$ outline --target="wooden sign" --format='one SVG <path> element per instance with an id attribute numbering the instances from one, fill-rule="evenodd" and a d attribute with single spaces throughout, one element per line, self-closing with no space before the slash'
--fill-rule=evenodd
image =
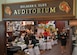
<path id="1" fill-rule="evenodd" d="M 75 12 L 74 7 L 75 2 L 74 4 L 75 0 L 53 0 L 51 1 L 42 1 L 28 2 L 19 3 L 11 4 L 3 4 L 2 8 L 3 6 L 2 12 L 3 10 L 3 18 L 34 18 L 43 17 L 41 18 L 45 17 L 43 18 L 47 17 L 45 18 L 50 17 L 68 17 L 75 16 L 74 12 L 75 14 L 74 10 Z"/>

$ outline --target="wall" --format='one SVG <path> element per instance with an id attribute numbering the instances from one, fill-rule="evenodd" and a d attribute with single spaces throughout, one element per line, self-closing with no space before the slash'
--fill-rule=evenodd
<path id="1" fill-rule="evenodd" d="M 6 0 L 6 3 L 11 3 L 22 2 L 34 1 L 39 1 L 37 0 Z"/>
<path id="2" fill-rule="evenodd" d="M 76 1 L 76 19 L 77 17 L 77 0 Z"/>
<path id="3" fill-rule="evenodd" d="M 2 4 L 6 2 L 5 0 L 0 0 L 0 22 L 2 19 Z"/>
<path id="4" fill-rule="evenodd" d="M 65 26 L 65 21 L 56 21 L 55 24 L 56 26 L 59 30 L 60 33 L 62 30 Z"/>

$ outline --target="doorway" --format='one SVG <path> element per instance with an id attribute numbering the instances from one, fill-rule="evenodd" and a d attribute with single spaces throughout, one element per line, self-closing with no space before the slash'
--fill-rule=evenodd
<path id="1" fill-rule="evenodd" d="M 62 31 L 63 28 L 66 28 L 67 31 L 71 27 L 69 26 L 69 22 L 68 21 L 62 21 L 60 20 L 60 21 L 42 21 L 41 19 L 40 21 L 6 21 L 6 36 L 7 36 L 7 42 L 8 42 L 7 47 L 12 45 L 9 45 L 10 44 L 10 42 L 15 42 L 15 43 L 12 43 L 13 46 L 20 46 L 22 50 L 25 48 L 25 45 L 23 44 L 23 42 L 21 43 L 18 41 L 15 42 L 15 40 L 17 37 L 21 36 L 22 33 L 29 32 L 29 31 L 34 35 L 34 34 L 38 41 L 38 38 L 40 38 L 41 33 L 43 34 L 44 33 L 44 30 L 47 30 L 48 32 L 50 32 L 51 36 L 50 39 L 52 39 L 53 41 L 51 45 L 51 49 L 48 49 L 48 50 L 47 49 L 45 51 L 41 50 L 41 48 L 43 46 L 39 47 L 39 50 L 42 55 L 46 55 L 48 53 L 49 54 L 53 53 L 53 51 L 59 50 L 59 52 L 57 52 L 57 53 L 55 52 L 54 53 L 56 53 L 56 54 L 53 54 L 56 55 L 56 54 L 62 54 L 60 53 L 60 49 L 57 48 L 60 48 L 59 35 L 58 34 L 60 34 L 61 31 Z M 71 44 L 67 45 L 67 52 L 70 52 L 72 50 L 70 49 L 71 47 L 68 48 L 69 45 L 71 45 Z M 53 38 L 53 39 L 51 38 L 52 37 L 52 33 L 54 34 L 55 31 L 56 34 L 55 34 L 55 38 Z M 69 38 L 72 38 L 70 37 L 70 34 L 69 34 Z M 19 54 L 16 52 L 14 54 Z M 10 39 L 9 37 L 11 37 Z M 24 45 L 24 48 L 23 45 Z M 28 51 L 27 54 L 28 54 Z M 51 50 L 49 51 L 49 50 Z M 68 32 L 69 33 L 69 32 Z M 68 39 L 69 40 L 69 39 Z M 55 42 L 56 41 L 56 42 Z M 47 45 L 46 45 L 47 46 Z M 54 50 L 55 49 L 55 50 Z M 69 49 L 70 49 L 70 50 Z M 25 51 L 24 51 L 25 52 Z M 50 52 L 51 51 L 51 52 Z M 8 52 L 7 52 L 8 53 Z M 8 54 L 9 55 L 9 54 Z"/>

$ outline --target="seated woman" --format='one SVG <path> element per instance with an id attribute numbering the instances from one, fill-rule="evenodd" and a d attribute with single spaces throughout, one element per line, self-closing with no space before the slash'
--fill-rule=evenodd
<path id="1" fill-rule="evenodd" d="M 26 33 L 22 33 L 22 34 L 16 37 L 14 41 L 12 41 L 13 46 L 20 46 L 22 50 L 28 46 L 26 45 L 24 40 L 25 34 Z"/>
<path id="2" fill-rule="evenodd" d="M 26 34 L 27 33 L 22 33 L 19 38 L 19 42 L 25 43 L 23 42 L 25 42 L 24 38 Z"/>

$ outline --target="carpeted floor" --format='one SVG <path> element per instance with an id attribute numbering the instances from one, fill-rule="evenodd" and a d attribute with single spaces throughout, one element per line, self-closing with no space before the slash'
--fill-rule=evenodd
<path id="1" fill-rule="evenodd" d="M 61 54 L 61 52 L 60 43 L 56 44 L 58 45 L 53 46 L 52 50 L 45 51 L 42 55 L 71 55 L 71 51 L 72 47 L 71 49 L 71 44 L 69 40 L 67 43 L 66 50 L 67 51 L 63 54 Z"/>

